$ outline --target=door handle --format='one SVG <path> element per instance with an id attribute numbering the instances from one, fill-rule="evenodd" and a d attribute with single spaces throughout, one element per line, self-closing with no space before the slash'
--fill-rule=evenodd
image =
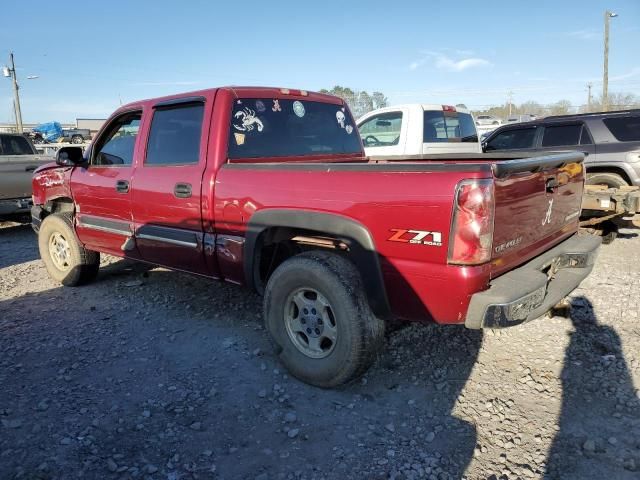
<path id="1" fill-rule="evenodd" d="M 174 189 L 174 196 L 178 198 L 188 198 L 192 196 L 192 185 L 189 183 L 176 183 Z"/>
<path id="2" fill-rule="evenodd" d="M 585 157 L 588 156 L 589 156 L 589 152 L 585 151 L 581 152 L 583 153 Z"/>
<path id="3" fill-rule="evenodd" d="M 125 180 L 118 180 L 116 183 L 116 191 L 119 193 L 128 193 L 129 191 L 129 181 Z"/>

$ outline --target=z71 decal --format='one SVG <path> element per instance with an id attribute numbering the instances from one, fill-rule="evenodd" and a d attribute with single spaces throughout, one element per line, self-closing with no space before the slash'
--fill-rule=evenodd
<path id="1" fill-rule="evenodd" d="M 387 239 L 389 241 L 414 244 L 419 244 L 433 246 L 442 246 L 442 236 L 441 232 L 424 231 L 405 229 L 390 229 L 390 231 L 395 233 L 391 237 Z"/>

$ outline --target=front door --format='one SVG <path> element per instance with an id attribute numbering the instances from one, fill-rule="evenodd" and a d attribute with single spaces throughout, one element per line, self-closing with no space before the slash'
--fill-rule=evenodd
<path id="1" fill-rule="evenodd" d="M 134 243 L 131 239 L 133 232 L 131 201 L 131 182 L 134 160 L 138 151 L 138 133 L 142 115 L 142 111 L 131 111 L 118 116 L 104 129 L 92 148 L 88 166 L 75 168 L 71 178 L 71 187 L 76 205 L 76 231 L 80 240 L 87 248 L 123 256 L 136 256 Z"/>
<path id="2" fill-rule="evenodd" d="M 142 258 L 146 261 L 176 269 L 205 274 L 210 274 L 206 265 L 204 253 L 204 234 L 201 213 L 201 182 L 206 163 L 206 141 L 201 141 L 208 128 L 208 122 L 204 121 L 206 107 L 204 98 L 192 98 L 180 102 L 175 100 L 155 105 L 153 112 L 144 159 L 137 168 L 132 182 L 133 192 L 133 215 L 136 232 L 136 242 Z"/>

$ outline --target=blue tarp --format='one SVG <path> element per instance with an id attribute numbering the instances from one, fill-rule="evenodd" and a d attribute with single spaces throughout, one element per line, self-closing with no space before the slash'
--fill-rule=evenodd
<path id="1" fill-rule="evenodd" d="M 44 123 L 37 126 L 32 129 L 35 132 L 41 133 L 44 139 L 49 142 L 54 142 L 63 135 L 63 130 L 61 124 L 57 122 L 47 122 L 49 123 Z"/>

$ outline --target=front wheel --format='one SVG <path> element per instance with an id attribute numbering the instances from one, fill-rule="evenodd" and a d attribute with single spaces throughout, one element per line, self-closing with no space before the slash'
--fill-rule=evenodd
<path id="1" fill-rule="evenodd" d="M 82 136 L 78 135 L 76 135 L 72 137 L 71 142 L 73 144 L 82 144 L 84 140 Z"/>
<path id="2" fill-rule="evenodd" d="M 275 271 L 267 283 L 264 298 L 264 312 L 266 327 L 276 347 L 276 351 L 284 365 L 294 376 L 307 383 L 324 388 L 331 388 L 348 382 L 362 375 L 372 364 L 384 341 L 384 323 L 373 314 L 364 295 L 364 289 L 359 272 L 349 260 L 333 253 L 313 251 L 297 255 L 283 262 Z"/>
<path id="3" fill-rule="evenodd" d="M 619 188 L 624 186 L 628 186 L 629 184 L 623 177 L 616 173 L 604 172 L 598 172 L 594 173 L 587 173 L 587 177 L 586 182 L 589 185 L 603 185 L 609 188 Z"/>
<path id="4" fill-rule="evenodd" d="M 42 223 L 38 235 L 38 241 L 40 254 L 50 276 L 55 280 L 66 286 L 75 286 L 90 282 L 97 276 L 100 261 L 98 253 L 84 248 L 77 239 L 72 224 L 72 217 L 68 214 L 53 214 L 46 217 Z"/>

